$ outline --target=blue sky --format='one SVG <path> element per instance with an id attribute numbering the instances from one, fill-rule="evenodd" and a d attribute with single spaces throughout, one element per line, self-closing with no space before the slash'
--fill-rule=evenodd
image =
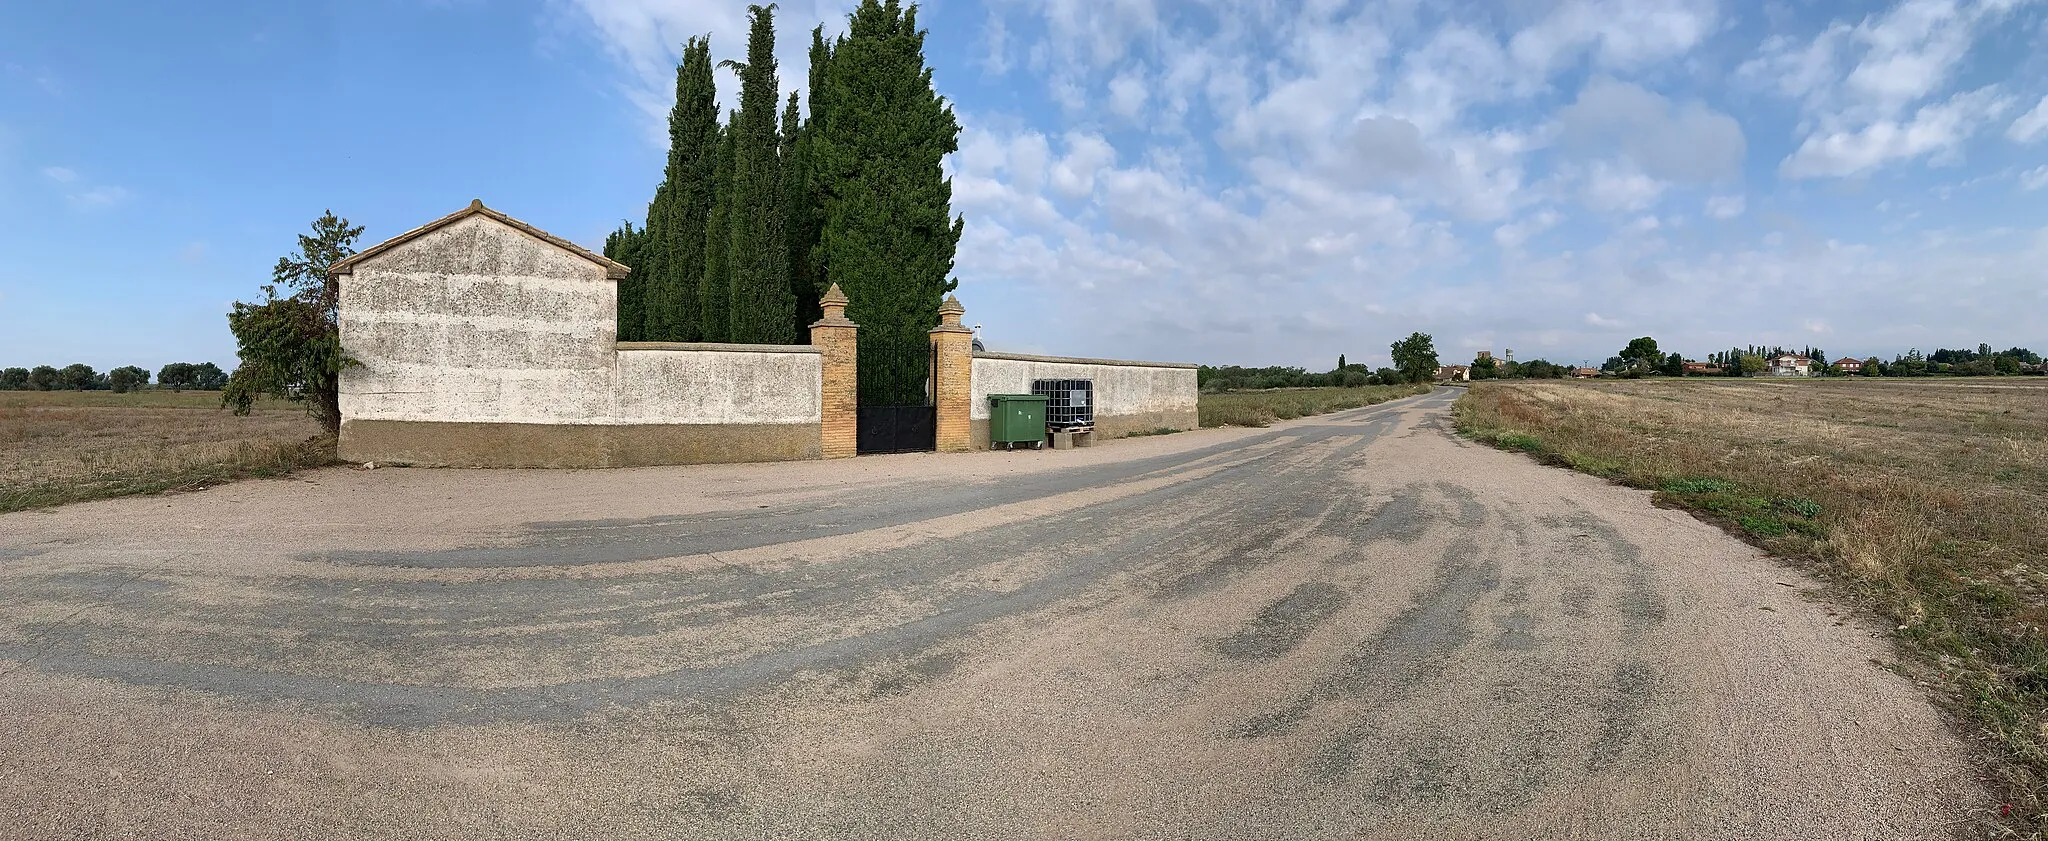
<path id="1" fill-rule="evenodd" d="M 1595 363 L 1639 334 L 1695 356 L 1736 343 L 1818 344 L 1837 357 L 1988 343 L 2048 348 L 2048 57 L 2048 4 L 2012 1 L 1735 4 L 1702 0 L 1508 0 L 1480 4 L 1118 0 L 939 0 L 920 12 L 936 77 L 965 128 L 950 168 L 967 231 L 959 256 L 960 295 L 991 347 L 1082 355 L 1328 367 L 1337 355 L 1385 365 L 1388 342 L 1417 328 L 1434 334 L 1447 361 L 1483 349 Z M 8 3 L 0 36 L 0 365 L 233 363 L 224 314 L 230 300 L 251 298 L 309 221 L 327 207 L 368 227 L 364 246 L 460 207 L 472 197 L 587 246 L 643 209 L 658 177 L 674 55 L 685 37 L 711 31 L 719 58 L 741 52 L 745 4 L 688 0 L 367 1 L 343 3 Z M 799 87 L 810 26 L 838 27 L 848 3 L 797 0 L 778 7 L 784 88 Z"/>

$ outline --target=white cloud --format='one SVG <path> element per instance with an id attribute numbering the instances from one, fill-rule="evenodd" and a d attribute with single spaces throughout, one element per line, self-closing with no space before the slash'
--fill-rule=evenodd
<path id="1" fill-rule="evenodd" d="M 1518 249 L 1531 238 L 1555 226 L 1562 218 L 1561 214 L 1551 209 L 1545 209 L 1519 221 L 1501 225 L 1494 230 L 1493 237 L 1497 245 L 1505 249 Z"/>
<path id="2" fill-rule="evenodd" d="M 2048 96 L 2044 96 L 2034 107 L 2014 121 L 2008 129 L 2007 137 L 2016 143 L 2032 143 L 2048 137 Z"/>
<path id="3" fill-rule="evenodd" d="M 1944 96 L 1977 41 L 2025 0 L 1902 0 L 1888 10 L 1855 23 L 1835 21 L 1807 42 L 1777 34 L 1764 42 L 1756 56 L 1739 67 L 1736 76 L 1802 102 L 1801 145 L 1779 168 L 1788 177 L 1837 177 L 1860 174 L 1885 165 L 1927 157 L 1940 161 L 2009 105 L 1996 84 Z"/>
<path id="4" fill-rule="evenodd" d="M 1068 198 L 1074 198 L 1093 192 L 1096 175 L 1114 164 L 1117 156 L 1114 148 L 1100 136 L 1094 135 L 1071 134 L 1066 138 L 1068 151 L 1053 167 L 1050 174 L 1051 185 L 1054 191 Z"/>
<path id="5" fill-rule="evenodd" d="M 54 188 L 62 191 L 67 202 L 74 210 L 85 211 L 101 209 L 124 203 L 132 196 L 124 187 L 109 185 L 95 185 L 82 182 L 79 173 L 69 168 L 58 166 L 50 166 L 42 169 L 40 174 L 60 187 Z"/>
<path id="6" fill-rule="evenodd" d="M 1920 108 L 1909 121 L 1880 120 L 1862 128 L 1809 136 L 1781 165 L 1779 172 L 1789 178 L 1834 177 L 1856 175 L 1894 161 L 1914 159 L 1950 150 L 2007 109 L 2012 102 L 1993 86 L 1957 94 L 1944 102 Z"/>
<path id="7" fill-rule="evenodd" d="M 982 62 L 983 68 L 989 73 L 999 76 L 1006 74 L 1011 66 L 1009 33 L 1004 17 L 991 8 L 983 32 L 983 36 L 987 51 Z"/>
<path id="8" fill-rule="evenodd" d="M 130 191 L 118 186 L 96 186 L 66 195 L 66 199 L 77 210 L 96 210 L 110 207 L 126 202 L 131 196 Z"/>
<path id="9" fill-rule="evenodd" d="M 1568 0 L 1555 6 L 1543 20 L 1513 36 L 1509 50 L 1519 65 L 1546 76 L 1584 51 L 1590 51 L 1601 66 L 1634 67 L 1684 54 L 1704 39 L 1716 26 L 1715 4 L 1709 0 Z"/>
<path id="10" fill-rule="evenodd" d="M 1655 203 L 1668 185 L 1626 165 L 1602 161 L 1594 164 L 1587 175 L 1582 193 L 1582 199 L 1589 208 L 1604 212 L 1640 211 Z"/>
<path id="11" fill-rule="evenodd" d="M 666 146 L 666 119 L 674 101 L 674 75 L 683 44 L 690 38 L 710 33 L 713 61 L 743 60 L 749 28 L 746 4 L 687 0 L 558 0 L 573 29 L 594 33 L 604 51 L 625 71 L 619 92 L 643 112 L 649 123 L 648 142 Z M 844 30 L 846 13 L 856 4 L 851 0 L 802 0 L 778 5 L 775 12 L 776 55 L 781 85 L 779 101 L 792 91 L 808 87 L 810 31 L 822 22 L 827 39 Z M 738 86 L 730 70 L 716 70 L 721 111 L 736 107 Z"/>
<path id="12" fill-rule="evenodd" d="M 1743 214 L 1746 208 L 1745 197 L 1740 195 L 1732 196 L 1713 196 L 1706 199 L 1704 211 L 1708 216 L 1717 219 L 1729 219 L 1737 217 Z"/>
<path id="13" fill-rule="evenodd" d="M 967 228 L 956 257 L 963 297 L 995 347 L 1063 353 L 1297 365 L 1378 345 L 1414 329 L 1567 361 L 1606 357 L 1623 329 L 1690 353 L 1762 340 L 1793 344 L 1825 325 L 1831 350 L 1883 353 L 1962 332 L 2037 335 L 2048 323 L 2025 307 L 1989 307 L 1969 290 L 2017 288 L 2048 258 L 2048 235 L 2019 213 L 2003 236 L 1925 240 L 1907 212 L 1931 199 L 1879 179 L 1841 188 L 1852 205 L 1898 204 L 1866 242 L 1826 240 L 1803 215 L 1830 193 L 1745 172 L 1750 141 L 1789 136 L 1786 176 L 1862 174 L 1907 161 L 1944 162 L 2035 100 L 2025 76 L 1954 54 L 1954 43 L 1973 44 L 2000 14 L 1991 4 L 1919 2 L 1767 40 L 1740 77 L 1799 106 L 1790 123 L 1739 91 L 1722 96 L 1723 45 L 1756 20 L 1728 21 L 1710 0 L 1546 0 L 1473 8 L 1303 0 L 1285 3 L 1137 0 L 992 0 L 986 13 L 933 12 L 933 43 L 966 38 L 959 50 L 934 50 L 942 93 L 1024 84 L 1000 97 L 955 96 L 964 134 L 945 166 Z M 607 42 L 655 128 L 666 111 L 676 42 L 710 27 L 725 58 L 742 47 L 742 7 L 630 0 L 558 0 Z M 800 86 L 806 19 L 835 17 L 851 0 L 802 1 L 780 12 L 785 86 Z M 2005 174 L 2032 190 L 2048 186 L 2048 166 Z M 2002 80 L 1959 95 L 1958 78 Z M 1955 289 L 1929 289 L 1925 277 L 1957 278 Z M 1091 306 L 1050 310 L 1080 296 Z M 1673 304 L 1684 289 L 1714 289 Z"/>
<path id="14" fill-rule="evenodd" d="M 1112 80 L 1109 85 L 1109 107 L 1111 111 L 1127 118 L 1135 118 L 1144 106 L 1148 93 L 1145 81 L 1134 73 L 1125 73 Z"/>
<path id="15" fill-rule="evenodd" d="M 1561 111 L 1558 118 L 1564 140 L 1576 148 L 1625 157 L 1651 177 L 1680 181 L 1704 182 L 1739 177 L 1745 150 L 1744 135 L 1736 120 L 1694 101 L 1675 107 L 1668 99 L 1638 86 L 1606 77 L 1596 77 L 1587 83 L 1574 103 Z"/>

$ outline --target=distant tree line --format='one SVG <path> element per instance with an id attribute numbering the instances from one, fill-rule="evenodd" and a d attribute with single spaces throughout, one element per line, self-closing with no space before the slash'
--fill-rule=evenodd
<path id="1" fill-rule="evenodd" d="M 1417 332 L 1390 345 L 1390 357 L 1396 366 L 1373 369 L 1365 365 L 1348 363 L 1346 356 L 1340 354 L 1335 368 L 1327 372 L 1310 372 L 1303 367 L 1283 366 L 1249 368 L 1238 366 L 1200 366 L 1197 372 L 1198 388 L 1208 392 L 1311 387 L 1350 387 L 1434 382 L 1442 367 L 1431 334 Z M 1571 368 L 1539 359 L 1521 362 L 1495 360 L 1488 354 L 1475 359 L 1470 371 L 1472 379 L 1528 378 L 1533 379 L 1555 379 L 1569 376 Z"/>
<path id="2" fill-rule="evenodd" d="M 929 329 L 937 324 L 937 307 L 958 282 L 949 278 L 963 222 L 950 211 L 951 186 L 941 167 L 944 156 L 957 150 L 959 127 L 951 108 L 934 90 L 914 6 L 904 9 L 897 0 L 865 0 L 849 16 L 848 33 L 828 42 L 822 25 L 811 32 L 807 119 L 795 93 L 779 104 L 773 6 L 753 6 L 745 62 L 723 62 L 739 76 L 739 107 L 720 123 L 709 35 L 689 39 L 678 67 L 667 164 L 641 227 L 629 221 L 607 238 L 604 253 L 634 270 L 619 284 L 618 335 L 621 340 L 802 344 L 820 313 L 819 298 L 835 282 L 851 299 L 846 316 L 860 324 L 858 356 L 862 398 L 922 400 Z"/>
<path id="3" fill-rule="evenodd" d="M 122 366 L 101 374 L 90 366 L 80 363 L 59 368 L 43 364 L 32 368 L 12 367 L 0 369 L 0 391 L 83 391 L 106 390 L 122 393 L 148 386 L 152 375 L 147 369 L 135 366 Z M 210 390 L 219 390 L 227 383 L 228 375 L 211 362 L 199 363 L 172 363 L 162 367 L 156 377 L 159 388 Z"/>
<path id="4" fill-rule="evenodd" d="M 1980 344 L 1976 350 L 1942 348 L 1924 355 L 1916 349 L 1897 355 L 1889 363 L 1874 356 L 1864 361 L 1860 375 L 1890 377 L 2034 375 L 2048 374 L 2048 367 L 2044 367 L 2042 357 L 2028 348 L 2016 346 L 2002 351 L 1993 351 L 1988 344 Z M 1829 373 L 1847 375 L 1837 369 Z"/>
<path id="5" fill-rule="evenodd" d="M 1491 379 L 1560 379 L 1571 375 L 1572 367 L 1553 363 L 1540 358 L 1526 361 L 1500 360 L 1488 356 L 1476 359 L 1471 367 L 1471 377 L 1476 380 Z"/>
<path id="6" fill-rule="evenodd" d="M 1756 376 L 1768 370 L 1772 359 L 1787 355 L 1807 357 L 1814 375 L 1884 377 L 2030 375 L 2048 374 L 2043 358 L 2028 348 L 2018 346 L 1995 352 L 1989 344 L 1981 344 L 1975 349 L 1939 349 L 1927 355 L 1914 348 L 1888 362 L 1874 356 L 1862 360 L 1853 370 L 1842 367 L 1843 360 L 1831 359 L 1823 349 L 1811 346 L 1796 348 L 1762 344 L 1738 346 L 1708 354 L 1705 363 L 1689 363 L 1678 353 L 1660 355 L 1654 338 L 1640 336 L 1600 366 L 1605 375 L 1627 378 L 1658 375 Z M 1474 378 L 1481 376 L 1475 365 Z"/>

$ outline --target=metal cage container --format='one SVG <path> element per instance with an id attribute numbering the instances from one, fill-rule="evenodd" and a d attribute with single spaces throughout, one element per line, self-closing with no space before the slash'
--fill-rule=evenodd
<path id="1" fill-rule="evenodd" d="M 1049 430 L 1060 431 L 1083 429 L 1092 429 L 1094 418 L 1094 407 L 1092 379 L 1048 379 L 1032 381 L 1032 393 L 1047 396 L 1046 421 Z"/>

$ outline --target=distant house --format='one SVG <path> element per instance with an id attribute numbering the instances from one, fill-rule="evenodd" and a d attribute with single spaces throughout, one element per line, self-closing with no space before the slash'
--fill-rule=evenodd
<path id="1" fill-rule="evenodd" d="M 1774 377 L 1806 377 L 1812 375 L 1813 360 L 1805 356 L 1789 354 L 1782 354 L 1768 360 L 1767 375 Z"/>
<path id="2" fill-rule="evenodd" d="M 1861 373 L 1864 365 L 1863 361 L 1858 359 L 1845 357 L 1836 361 L 1833 366 L 1844 373 L 1851 374 L 1857 374 Z"/>
<path id="3" fill-rule="evenodd" d="M 1462 382 L 1470 380 L 1470 367 L 1462 364 L 1439 367 L 1436 378 L 1440 382 Z"/>
<path id="4" fill-rule="evenodd" d="M 1601 373 L 1599 369 L 1590 367 L 1579 367 L 1571 370 L 1574 377 L 1584 379 L 1597 378 Z"/>
<path id="5" fill-rule="evenodd" d="M 1714 363 L 1705 363 L 1686 360 L 1683 364 L 1683 373 L 1689 376 L 1696 375 L 1720 375 L 1725 371 L 1721 365 Z"/>

